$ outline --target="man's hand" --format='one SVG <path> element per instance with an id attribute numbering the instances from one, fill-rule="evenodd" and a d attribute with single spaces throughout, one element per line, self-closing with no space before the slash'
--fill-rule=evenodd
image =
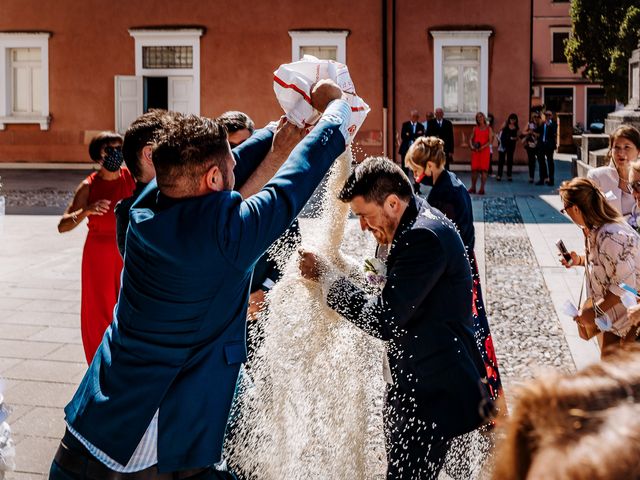
<path id="1" fill-rule="evenodd" d="M 258 315 L 265 307 L 265 293 L 262 289 L 258 289 L 258 290 L 250 294 L 249 303 L 247 314 L 247 321 L 255 321 Z"/>
<path id="2" fill-rule="evenodd" d="M 302 276 L 306 279 L 314 281 L 319 281 L 320 277 L 327 271 L 327 264 L 319 257 L 315 254 L 301 248 L 298 250 L 299 256 L 299 267 Z"/>
<path id="3" fill-rule="evenodd" d="M 311 94 L 311 104 L 317 111 L 323 112 L 331 101 L 342 98 L 342 91 L 338 85 L 330 79 L 324 79 L 319 81 L 313 86 Z"/>
<path id="4" fill-rule="evenodd" d="M 280 120 L 277 127 L 273 140 L 271 151 L 287 158 L 294 147 L 302 140 L 305 135 L 305 130 L 296 126 L 290 122 L 283 116 Z"/>

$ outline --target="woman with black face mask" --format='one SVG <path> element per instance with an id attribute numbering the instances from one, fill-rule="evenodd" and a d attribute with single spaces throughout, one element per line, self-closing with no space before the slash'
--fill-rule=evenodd
<path id="1" fill-rule="evenodd" d="M 103 335 L 113 318 L 113 312 L 120 286 L 120 276 L 123 266 L 122 259 L 117 249 L 115 232 L 116 226 L 114 208 L 119 201 L 132 195 L 135 185 L 132 176 L 126 167 L 122 167 L 122 136 L 113 132 L 102 132 L 92 139 L 89 146 L 90 157 L 101 167 L 87 177 L 77 188 L 73 199 L 60 220 L 58 227 L 60 233 L 70 231 L 80 224 L 83 219 L 88 218 L 88 233 L 83 252 L 82 273 L 81 330 L 86 359 L 90 363 L 102 339 Z"/>

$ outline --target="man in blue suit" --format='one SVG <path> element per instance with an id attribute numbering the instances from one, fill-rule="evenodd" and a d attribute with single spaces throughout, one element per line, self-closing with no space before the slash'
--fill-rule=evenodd
<path id="1" fill-rule="evenodd" d="M 228 146 L 226 130 L 216 121 L 194 116 L 183 116 L 164 129 L 152 154 L 156 177 L 131 208 L 121 291 L 112 323 L 72 401 L 65 407 L 67 430 L 51 468 L 50 478 L 147 478 L 229 478 L 213 466 L 221 461 L 222 442 L 240 365 L 246 358 L 245 333 L 250 280 L 254 263 L 296 217 L 334 161 L 345 149 L 350 109 L 336 84 L 323 80 L 314 87 L 311 100 L 313 106 L 324 113 L 316 127 L 296 147 L 274 177 L 258 193 L 245 200 L 233 190 L 235 161 Z"/>
<path id="2" fill-rule="evenodd" d="M 472 326 L 472 279 L 464 245 L 453 224 L 440 212 L 413 194 L 410 182 L 399 166 L 384 158 L 370 158 L 355 168 L 339 195 L 340 200 L 350 203 L 351 209 L 359 218 L 362 230 L 370 230 L 380 245 L 389 247 L 386 263 L 386 282 L 380 295 L 369 296 L 348 278 L 341 276 L 327 263 L 310 252 L 301 251 L 300 268 L 305 278 L 320 281 L 329 306 L 368 333 L 388 342 L 387 395 L 384 416 L 387 441 L 388 479 L 437 479 L 452 438 L 475 429 L 487 421 L 491 410 L 491 403 L 481 378 L 485 375 L 484 365 L 474 341 Z"/>

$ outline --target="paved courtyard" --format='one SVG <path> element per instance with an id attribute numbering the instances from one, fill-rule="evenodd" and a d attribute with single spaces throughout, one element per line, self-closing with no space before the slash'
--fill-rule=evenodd
<path id="1" fill-rule="evenodd" d="M 60 236 L 56 229 L 61 206 L 47 206 L 46 202 L 40 205 L 7 206 L 7 216 L 0 216 L 0 377 L 4 378 L 5 401 L 14 408 L 9 419 L 17 445 L 16 472 L 7 473 L 7 479 L 45 478 L 53 455 L 64 429 L 62 409 L 71 397 L 86 368 L 79 330 L 80 290 L 80 265 L 86 226 Z M 483 287 L 508 399 L 520 380 L 535 376 L 542 369 L 550 367 L 572 370 L 598 360 L 596 343 L 579 340 L 574 323 L 560 313 L 562 305 L 567 298 L 577 302 L 582 272 L 564 269 L 557 261 L 555 241 L 561 237 L 570 249 L 583 250 L 581 231 L 558 211 L 562 206 L 555 189 L 547 187 L 536 187 L 527 183 L 525 173 L 518 173 L 513 183 L 490 180 L 485 197 L 474 196 L 477 238 L 476 250 L 483 277 Z M 5 191 L 26 191 L 34 186 L 28 174 L 0 171 Z M 77 179 L 66 174 L 60 177 L 65 189 L 73 189 L 83 174 L 77 173 Z M 558 160 L 558 181 L 569 176 L 569 162 Z M 468 172 L 459 175 L 468 182 Z M 62 189 L 57 182 L 55 189 Z"/>

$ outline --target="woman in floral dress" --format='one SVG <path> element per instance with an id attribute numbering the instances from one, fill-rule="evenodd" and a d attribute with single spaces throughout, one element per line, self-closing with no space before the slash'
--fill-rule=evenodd
<path id="1" fill-rule="evenodd" d="M 581 266 L 586 269 L 586 284 L 589 301 L 584 302 L 575 321 L 588 329 L 596 328 L 603 332 L 602 350 L 604 355 L 608 346 L 618 346 L 623 343 L 636 340 L 639 332 L 637 327 L 627 314 L 627 310 L 621 300 L 626 291 L 619 285 L 624 283 L 633 289 L 640 289 L 640 236 L 608 202 L 596 183 L 591 180 L 583 178 L 575 178 L 560 185 L 560 196 L 564 205 L 562 212 L 567 214 L 583 231 L 585 239 L 585 255 L 579 255 L 575 251 L 570 252 L 572 262 L 567 262 L 563 257 L 561 261 L 567 268 Z"/>

